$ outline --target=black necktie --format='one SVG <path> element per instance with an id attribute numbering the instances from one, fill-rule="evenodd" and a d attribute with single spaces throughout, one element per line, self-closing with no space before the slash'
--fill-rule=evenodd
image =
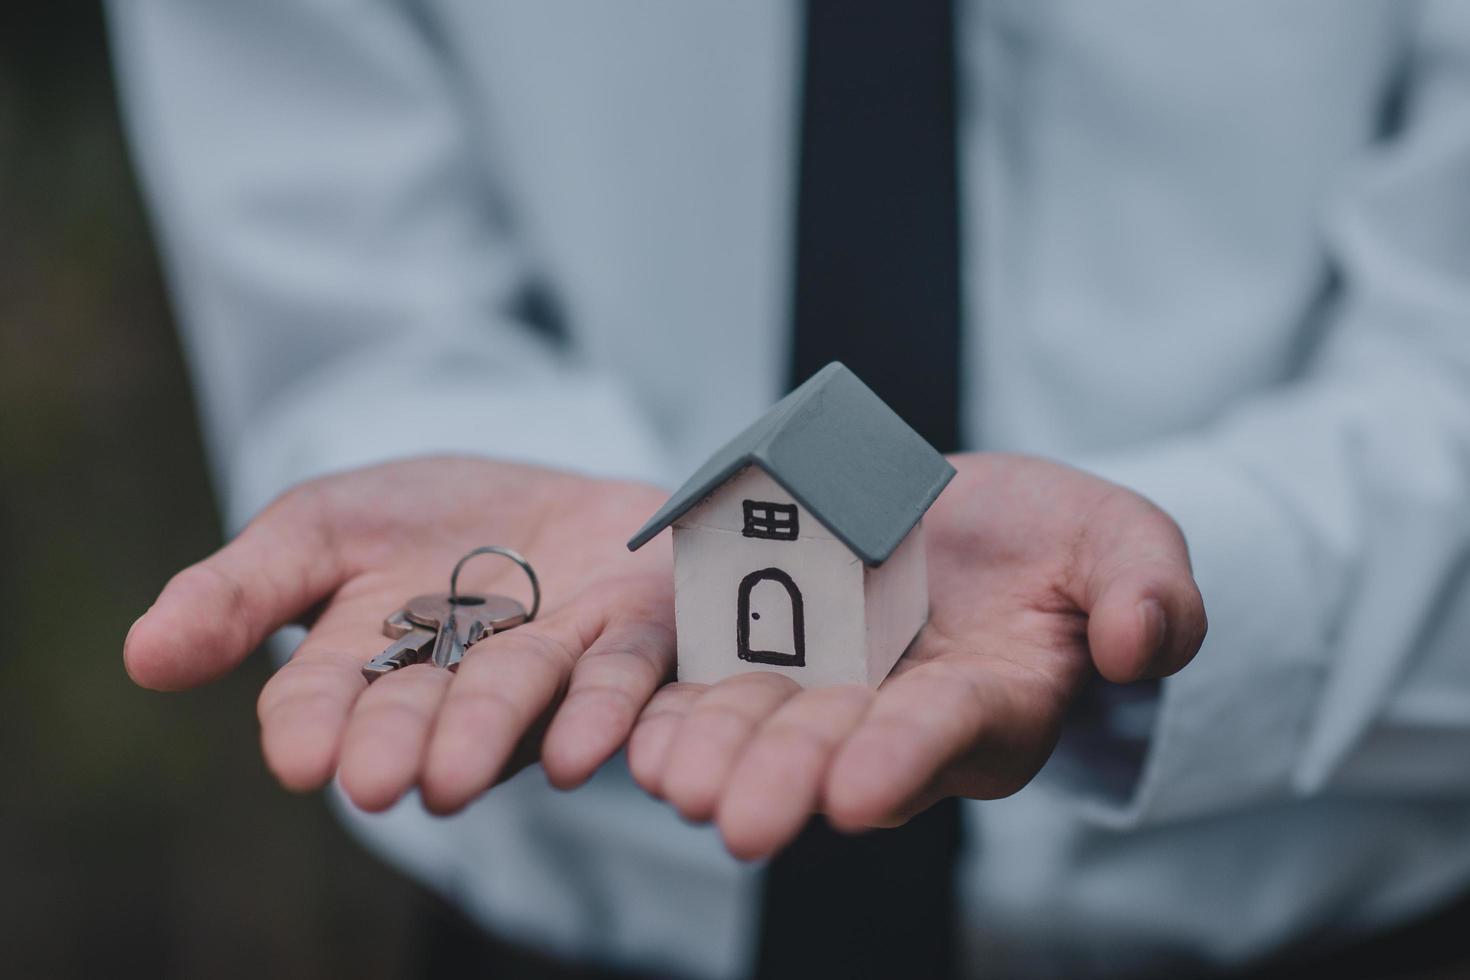
<path id="1" fill-rule="evenodd" d="M 959 449 L 959 292 L 953 15 L 950 0 L 808 0 L 798 207 L 793 382 L 800 382 L 829 361 L 840 359 L 941 452 Z M 900 828 L 847 839 L 814 818 L 791 847 L 773 861 L 766 875 L 758 974 L 759 978 L 943 978 L 956 974 L 954 867 L 961 836 L 959 806 L 949 799 Z"/>
<path id="2" fill-rule="evenodd" d="M 798 383 L 833 359 L 842 360 L 917 431 L 944 453 L 958 449 L 959 353 L 958 215 L 952 14 L 950 0 L 808 0 L 798 205 L 793 381 Z"/>

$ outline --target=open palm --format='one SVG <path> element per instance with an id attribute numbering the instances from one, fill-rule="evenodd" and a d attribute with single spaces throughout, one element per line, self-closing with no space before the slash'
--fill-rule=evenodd
<path id="1" fill-rule="evenodd" d="M 951 457 L 959 472 L 926 518 L 931 610 L 929 622 L 876 693 L 858 684 L 804 691 L 787 677 L 751 672 L 710 685 L 672 684 L 660 691 L 644 711 L 629 747 L 631 769 L 644 789 L 669 801 L 691 820 L 716 820 L 731 850 L 744 858 L 768 855 L 793 838 L 812 812 L 825 812 L 836 826 L 852 829 L 898 824 L 942 797 L 996 798 L 1017 791 L 1039 770 L 1055 744 L 1066 708 L 1094 667 L 1111 680 L 1126 681 L 1173 672 L 1194 656 L 1204 636 L 1205 618 L 1181 533 L 1165 514 L 1136 494 L 1068 467 L 1023 457 L 985 454 Z"/>
<path id="2" fill-rule="evenodd" d="M 173 691 L 209 681 L 231 669 L 283 624 L 309 620 L 309 634 L 290 660 L 265 686 L 258 701 L 263 753 L 280 782 L 296 790 L 316 789 L 337 773 L 353 802 L 366 809 L 384 809 L 417 785 L 431 809 L 457 810 L 499 780 L 539 757 L 563 786 L 581 782 L 623 745 L 640 709 L 673 668 L 672 576 L 666 548 L 629 555 L 622 541 L 663 499 L 653 488 L 471 458 L 435 458 L 397 462 L 311 481 L 279 498 L 221 551 L 175 576 L 126 639 L 125 662 L 132 677 L 145 686 Z M 472 646 L 456 675 L 427 665 L 407 667 L 367 686 L 360 668 L 390 642 L 381 634 L 382 619 L 416 594 L 446 591 L 448 573 L 460 556 L 481 543 L 507 545 L 526 555 L 538 572 L 547 601 L 538 619 Z M 466 591 L 498 591 L 528 600 L 525 580 L 511 563 L 485 557 L 466 567 L 460 587 Z"/>

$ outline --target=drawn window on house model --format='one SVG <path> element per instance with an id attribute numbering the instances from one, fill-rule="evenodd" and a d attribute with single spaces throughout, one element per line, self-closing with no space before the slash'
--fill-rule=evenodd
<path id="1" fill-rule="evenodd" d="M 804 606 L 802 594 L 790 576 L 779 568 L 766 568 L 749 574 L 740 582 L 737 606 L 737 650 L 740 660 L 776 666 L 805 667 Z"/>
<path id="2" fill-rule="evenodd" d="M 743 536 L 753 538 L 761 538 L 777 540 L 796 540 L 799 531 L 796 505 L 749 500 L 743 500 L 744 519 Z"/>

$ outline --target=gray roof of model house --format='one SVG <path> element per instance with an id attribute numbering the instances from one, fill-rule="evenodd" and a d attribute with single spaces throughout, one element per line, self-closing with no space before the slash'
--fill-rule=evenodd
<path id="1" fill-rule="evenodd" d="M 750 464 L 761 467 L 865 563 L 878 566 L 890 556 L 956 473 L 950 463 L 841 363 L 833 362 L 811 377 L 711 457 L 627 543 L 630 550 L 638 549 Z"/>

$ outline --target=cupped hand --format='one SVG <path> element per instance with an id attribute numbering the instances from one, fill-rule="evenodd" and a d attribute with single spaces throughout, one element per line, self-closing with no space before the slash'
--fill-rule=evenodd
<path id="1" fill-rule="evenodd" d="M 1117 683 L 1164 675 L 1184 667 L 1202 643 L 1207 621 L 1180 530 L 1167 515 L 1136 493 L 1069 467 L 1033 458 L 995 454 L 953 456 L 958 474 L 925 518 L 931 618 L 877 692 L 856 684 L 804 691 L 788 678 L 772 673 L 744 673 L 715 685 L 671 684 L 659 691 L 641 715 L 629 746 L 629 763 L 640 786 L 675 805 L 691 821 L 716 821 L 732 853 L 747 859 L 769 855 L 791 840 L 813 813 L 823 813 L 841 830 L 894 826 L 945 797 L 996 798 L 1014 793 L 1032 778 L 1052 752 L 1069 703 L 1094 671 Z"/>
<path id="2" fill-rule="evenodd" d="M 207 682 L 231 670 L 279 626 L 306 621 L 310 632 L 288 663 L 269 679 L 258 702 L 266 763 L 285 786 L 302 791 L 318 788 L 338 772 L 347 795 L 363 809 L 383 810 L 417 785 L 430 809 L 452 813 L 513 771 L 539 758 L 554 784 L 570 787 L 582 781 L 624 744 L 640 709 L 673 668 L 672 577 L 667 547 L 627 553 L 623 541 L 663 502 L 661 492 L 643 485 L 592 480 L 542 469 L 471 458 L 432 458 L 398 462 L 314 480 L 283 495 L 219 552 L 176 575 L 128 634 L 124 654 L 128 672 L 141 686 L 174 691 Z M 461 555 L 482 543 L 508 546 L 526 555 L 539 574 L 546 600 L 537 620 L 483 640 L 470 649 L 456 674 L 427 665 L 407 667 L 366 685 L 360 668 L 390 642 L 381 632 L 383 619 L 416 594 L 445 591 L 450 570 Z M 522 572 L 509 562 L 487 557 L 465 566 L 462 591 L 496 591 L 530 600 Z"/>

